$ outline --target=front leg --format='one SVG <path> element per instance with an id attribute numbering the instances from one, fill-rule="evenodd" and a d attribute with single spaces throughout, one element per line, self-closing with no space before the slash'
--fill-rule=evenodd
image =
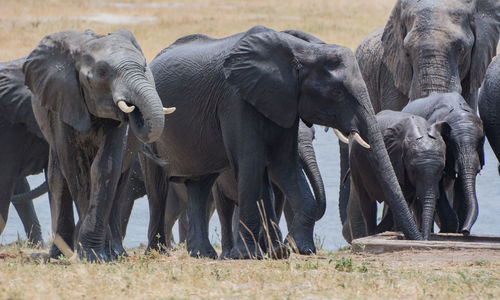
<path id="1" fill-rule="evenodd" d="M 105 241 L 107 233 L 110 213 L 113 206 L 113 201 L 115 197 L 116 189 L 121 173 L 125 144 L 126 126 L 116 127 L 105 133 L 103 143 L 99 149 L 92 163 L 90 174 L 90 199 L 87 213 L 81 225 L 77 241 L 79 246 L 79 255 L 86 258 L 90 261 L 95 261 L 102 260 L 107 261 L 110 259 L 106 253 L 105 248 Z"/>

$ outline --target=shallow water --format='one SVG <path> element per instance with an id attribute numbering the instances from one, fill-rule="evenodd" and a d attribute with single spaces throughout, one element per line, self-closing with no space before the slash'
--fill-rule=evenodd
<path id="1" fill-rule="evenodd" d="M 339 161 L 338 148 L 338 142 L 332 131 L 325 133 L 322 128 L 316 126 L 316 139 L 314 143 L 320 169 L 326 186 L 327 204 L 327 210 L 323 218 L 316 223 L 315 233 L 325 249 L 334 250 L 347 245 L 341 234 L 341 226 L 338 211 Z M 479 216 L 472 230 L 472 234 L 500 235 L 499 217 L 500 213 L 500 177 L 497 172 L 497 161 L 489 145 L 486 142 L 485 149 L 486 164 L 477 179 L 477 193 L 479 204 Z M 126 247 L 133 247 L 147 243 L 147 229 L 149 217 L 147 199 L 143 198 L 136 201 L 129 225 L 124 243 Z M 24 239 L 25 235 L 22 224 L 12 205 L 11 207 L 8 221 L 4 231 L 0 238 L 0 243 L 5 244 L 16 240 L 18 236 Z M 50 214 L 47 195 L 45 195 L 35 200 L 35 205 L 42 227 L 45 241 L 50 238 Z M 210 230 L 210 241 L 220 244 L 220 225 L 216 215 L 211 219 Z M 39 185 L 43 180 L 43 175 L 29 177 L 30 186 L 34 187 Z M 286 235 L 286 226 L 283 221 L 280 226 Z M 175 239 L 177 237 L 177 226 L 174 230 Z"/>

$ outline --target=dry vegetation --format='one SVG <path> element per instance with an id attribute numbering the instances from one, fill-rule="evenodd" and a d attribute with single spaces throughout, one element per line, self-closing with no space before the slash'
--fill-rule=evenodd
<path id="1" fill-rule="evenodd" d="M 380 255 L 352 254 L 347 250 L 332 252 L 320 251 L 319 255 L 311 257 L 294 255 L 286 260 L 238 261 L 219 261 L 189 258 L 184 248 L 171 252 L 170 258 L 155 253 L 143 255 L 143 249 L 130 249 L 131 257 L 122 259 L 118 262 L 98 265 L 85 263 L 70 263 L 65 259 L 39 264 L 28 254 L 32 251 L 13 244 L 0 250 L 0 299 L 64 299 L 68 298 L 109 299 L 233 298 L 265 299 L 274 298 L 291 298 L 295 299 L 312 298 L 379 298 L 384 299 L 401 298 L 405 299 L 412 298 L 425 299 L 498 298 L 500 294 L 500 253 L 490 252 L 477 253 L 460 251 L 450 252 L 444 257 L 442 252 L 404 252 Z"/>
<path id="2" fill-rule="evenodd" d="M 381 255 L 355 255 L 346 250 L 334 252 L 321 251 L 318 256 L 309 257 L 293 255 L 288 260 L 230 261 L 195 260 L 187 256 L 185 249 L 175 250 L 169 258 L 157 254 L 143 255 L 143 249 L 130 249 L 131 256 L 114 263 L 98 265 L 83 263 L 70 263 L 65 259 L 40 264 L 29 255 L 32 251 L 17 244 L 0 247 L 0 299 L 113 298 L 123 299 L 186 298 L 325 298 L 492 298 L 500 298 L 500 253 L 486 252 L 480 254 L 468 252 L 405 252 Z M 300 29 L 311 33 L 328 42 L 347 46 L 354 49 L 361 39 L 375 28 L 384 25 L 395 0 L 305 0 L 213 1 L 205 0 L 193 1 L 157 2 L 153 5 L 125 0 L 117 1 L 2 0 L 0 14 L 0 62 L 26 56 L 42 37 L 55 31 L 71 29 L 81 31 L 90 28 L 100 34 L 128 27 L 139 41 L 148 60 L 152 59 L 159 51 L 179 37 L 192 33 L 204 33 L 217 38 L 243 31 L 258 24 L 277 29 Z M 124 24 L 109 24 L 119 16 L 143 18 L 143 22 Z M 89 18 L 101 18 L 101 21 L 90 21 Z"/>

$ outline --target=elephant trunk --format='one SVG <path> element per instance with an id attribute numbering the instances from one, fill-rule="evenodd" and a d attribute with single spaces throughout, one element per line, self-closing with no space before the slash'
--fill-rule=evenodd
<path id="1" fill-rule="evenodd" d="M 435 213 L 435 209 L 437 200 L 435 193 L 431 192 L 421 198 L 422 202 L 422 222 L 421 227 L 423 238 L 424 240 L 428 240 L 430 236 L 433 226 Z"/>
<path id="2" fill-rule="evenodd" d="M 411 100 L 426 97 L 432 92 L 454 92 L 461 93 L 461 83 L 457 65 L 447 55 L 434 50 L 427 50 L 423 49 L 418 57 L 414 65 L 417 66 L 414 72 L 414 76 L 409 95 Z"/>
<path id="3" fill-rule="evenodd" d="M 370 160 L 373 169 L 379 177 L 379 181 L 383 187 L 384 196 L 390 207 L 398 227 L 402 230 L 406 238 L 419 241 L 422 237 L 414 221 L 397 179 L 386 149 L 379 127 L 372 110 L 364 108 L 358 115 L 358 127 L 361 131 L 361 135 L 370 138 L 369 142 L 371 147 Z"/>
<path id="4" fill-rule="evenodd" d="M 310 135 L 303 134 L 300 129 L 298 139 L 298 150 L 300 159 L 304 170 L 311 184 L 315 197 L 317 203 L 316 220 L 321 219 L 325 212 L 326 208 L 326 198 L 324 185 L 323 180 L 318 167 L 315 152 L 312 143 L 312 134 Z"/>
<path id="5" fill-rule="evenodd" d="M 137 71 L 126 73 L 119 81 L 124 84 L 118 84 L 113 93 L 114 102 L 124 104 L 136 106 L 126 113 L 128 113 L 130 127 L 136 136 L 144 143 L 151 143 L 159 139 L 163 131 L 165 120 L 162 103 L 152 80 L 148 80 L 143 72 Z"/>
<path id="6" fill-rule="evenodd" d="M 45 180 L 44 182 L 34 189 L 24 193 L 20 194 L 16 194 L 12 196 L 11 201 L 12 203 L 16 204 L 25 202 L 30 201 L 42 195 L 47 192 L 48 192 L 48 188 L 47 183 Z"/>
<path id="7" fill-rule="evenodd" d="M 459 213 L 460 223 L 462 224 L 461 228 L 461 232 L 466 235 L 470 234 L 470 230 L 472 226 L 475 222 L 477 218 L 478 214 L 478 205 L 475 188 L 476 174 L 471 168 L 461 167 L 460 171 L 458 178 L 458 182 L 462 188 L 463 194 L 463 205 L 464 213 Z"/>

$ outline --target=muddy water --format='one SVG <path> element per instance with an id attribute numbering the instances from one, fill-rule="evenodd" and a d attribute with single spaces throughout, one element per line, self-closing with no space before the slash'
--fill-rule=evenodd
<path id="1" fill-rule="evenodd" d="M 325 133 L 322 128 L 317 127 L 316 134 L 317 138 L 314 143 L 321 171 L 325 182 L 327 199 L 327 210 L 325 216 L 317 223 L 315 233 L 326 249 L 334 250 L 346 244 L 341 234 L 341 228 L 338 211 L 339 160 L 337 140 L 332 132 Z M 477 191 L 479 202 L 479 217 L 472 230 L 472 234 L 479 234 L 500 235 L 500 176 L 498 176 L 496 159 L 489 145 L 485 145 L 486 164 L 477 179 Z M 147 200 L 144 198 L 137 201 L 132 214 L 125 240 L 125 247 L 133 247 L 147 242 L 147 230 L 149 215 L 147 204 Z M 0 243 L 4 244 L 14 241 L 19 237 L 25 238 L 24 229 L 16 212 L 11 205 L 9 217 L 6 228 L 0 238 Z M 38 213 L 45 239 L 48 240 L 50 235 L 50 214 L 47 196 L 46 195 L 34 201 Z M 215 215 L 210 222 L 210 241 L 220 244 L 220 227 L 218 219 Z M 33 188 L 43 181 L 43 175 L 30 176 L 30 184 Z M 286 226 L 282 221 L 281 227 L 286 235 Z M 177 239 L 177 230 L 175 226 L 174 232 Z"/>

